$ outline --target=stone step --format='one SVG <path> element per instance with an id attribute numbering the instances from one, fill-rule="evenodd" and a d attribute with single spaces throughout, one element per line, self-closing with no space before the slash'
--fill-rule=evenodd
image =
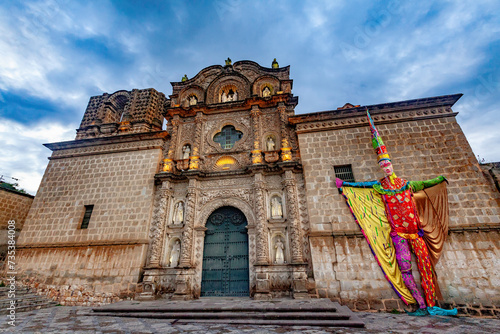
<path id="1" fill-rule="evenodd" d="M 146 318 L 173 319 L 231 319 L 235 318 L 240 319 L 244 319 L 248 318 L 253 319 L 273 320 L 284 319 L 295 319 L 324 320 L 339 319 L 348 320 L 351 315 L 346 314 L 323 312 L 325 313 L 281 312 L 251 312 L 247 313 L 239 312 L 195 312 L 191 313 L 187 312 L 173 312 L 120 312 L 102 313 L 104 312 L 95 313 L 96 316 L 116 316 L 123 317 Z"/>
<path id="2" fill-rule="evenodd" d="M 15 300 L 15 305 L 18 306 L 34 305 L 43 304 L 47 302 L 51 302 L 46 299 L 35 299 L 27 300 L 21 299 L 19 300 Z M 4 308 L 9 306 L 11 303 L 10 299 L 5 301 L 2 301 L 0 304 L 0 308 Z"/>
<path id="3" fill-rule="evenodd" d="M 311 320 L 301 320 L 297 319 L 293 320 L 287 320 L 251 319 L 212 319 L 208 320 L 200 319 L 189 319 L 191 320 L 183 319 L 174 321 L 175 324 L 205 323 L 241 324 L 254 325 L 265 325 L 288 326 L 305 326 L 334 327 L 346 327 L 365 328 L 365 323 L 358 318 L 355 319 L 343 320 L 314 320 L 312 323 Z"/>
<path id="4" fill-rule="evenodd" d="M 225 299 L 215 298 L 190 301 L 169 301 L 171 300 L 145 302 L 129 301 L 93 308 L 93 312 L 88 315 L 119 317 L 146 318 L 169 319 L 176 323 L 191 323 L 195 322 L 241 324 L 280 325 L 295 326 L 313 326 L 364 327 L 364 323 L 348 308 L 327 299 L 319 299 L 303 301 L 293 300 L 283 300 L 257 301 L 249 299 Z"/>
<path id="5" fill-rule="evenodd" d="M 24 312 L 39 309 L 57 306 L 59 304 L 45 297 L 32 292 L 28 288 L 22 287 L 16 287 L 16 290 L 14 291 L 15 297 L 13 298 L 7 298 L 10 291 L 9 287 L 0 287 L 0 314 L 9 314 L 10 310 L 7 308 L 11 305 L 11 301 L 14 300 L 15 302 L 15 308 L 16 312 Z"/>
<path id="6" fill-rule="evenodd" d="M 25 312 L 38 309 L 54 307 L 58 305 L 58 303 L 56 302 L 51 301 L 49 302 L 42 303 L 40 304 L 30 305 L 16 306 L 16 313 L 19 312 Z M 7 308 L 3 308 L 1 309 L 0 310 L 0 315 L 9 314 L 10 310 L 6 309 Z"/>

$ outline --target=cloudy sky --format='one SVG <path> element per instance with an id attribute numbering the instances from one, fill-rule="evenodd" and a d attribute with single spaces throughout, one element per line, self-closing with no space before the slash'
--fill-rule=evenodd
<path id="1" fill-rule="evenodd" d="M 293 93 L 299 97 L 297 114 L 334 109 L 348 102 L 363 105 L 458 93 L 464 94 L 453 109 L 459 112 L 458 120 L 476 154 L 487 161 L 500 161 L 500 3 L 496 1 L 468 0 L 446 1 L 372 1 L 368 0 L 330 1 L 253 1 L 231 0 L 201 1 L 77 1 L 63 0 L 21 1 L 3 1 L 0 5 L 0 140 L 3 155 L 0 160 L 0 176 L 19 178 L 19 185 L 35 195 L 51 152 L 42 143 L 70 140 L 74 138 L 90 96 L 126 89 L 153 87 L 167 95 L 171 93 L 170 81 L 179 81 L 185 73 L 190 78 L 207 66 L 224 63 L 224 59 L 252 60 L 270 68 L 273 57 L 278 59 L 280 66 L 291 65 L 291 76 L 294 80 Z"/>

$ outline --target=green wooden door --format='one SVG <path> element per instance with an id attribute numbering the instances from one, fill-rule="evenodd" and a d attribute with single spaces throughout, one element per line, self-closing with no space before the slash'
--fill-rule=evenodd
<path id="1" fill-rule="evenodd" d="M 245 216 L 241 211 L 233 207 L 223 207 L 214 211 L 207 220 L 204 248 L 202 275 L 201 296 L 249 296 L 248 236 L 246 227 L 247 223 Z"/>

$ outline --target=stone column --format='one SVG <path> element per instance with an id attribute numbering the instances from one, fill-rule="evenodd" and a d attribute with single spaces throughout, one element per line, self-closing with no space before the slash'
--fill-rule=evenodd
<path id="1" fill-rule="evenodd" d="M 189 169 L 192 170 L 199 169 L 199 160 L 201 141 L 201 137 L 203 121 L 203 114 L 200 112 L 196 115 L 195 120 L 196 127 L 195 130 L 195 135 L 194 140 L 193 149 L 191 153 L 189 165 Z"/>
<path id="2" fill-rule="evenodd" d="M 171 121 L 171 129 L 172 127 L 169 149 L 167 155 L 167 157 L 164 161 L 163 171 L 166 172 L 173 172 L 174 170 L 174 165 L 173 161 L 175 157 L 176 144 L 177 140 L 178 129 L 179 121 L 179 116 L 175 115 L 173 119 Z"/>
<path id="3" fill-rule="evenodd" d="M 285 188 L 287 203 L 288 212 L 287 217 L 289 221 L 290 226 L 291 244 L 291 251 L 292 263 L 296 263 L 299 264 L 304 263 L 303 256 L 302 234 L 301 232 L 298 205 L 296 183 L 295 177 L 291 169 L 284 172 L 284 177 L 282 182 Z"/>
<path id="4" fill-rule="evenodd" d="M 290 142 L 287 130 L 287 126 L 288 120 L 286 114 L 286 107 L 284 103 L 280 101 L 277 108 L 280 118 L 280 131 L 282 140 L 281 149 L 281 157 L 282 161 L 288 161 L 292 160 L 292 156 L 291 149 L 289 142 Z"/>
<path id="5" fill-rule="evenodd" d="M 148 260 L 148 267 L 159 267 L 161 255 L 163 247 L 164 232 L 170 199 L 172 195 L 172 191 L 170 188 L 170 181 L 163 181 L 162 186 L 157 188 L 155 199 L 155 205 L 152 218 L 152 222 L 150 230 L 151 246 L 150 254 Z"/>
<path id="6" fill-rule="evenodd" d="M 269 264 L 269 247 L 268 243 L 267 222 L 265 208 L 264 185 L 263 175 L 261 173 L 257 173 L 254 177 L 254 189 L 255 193 L 256 213 L 257 218 L 256 227 L 257 231 L 256 248 L 257 265 L 265 265 Z"/>
<path id="7" fill-rule="evenodd" d="M 192 265 L 193 234 L 194 227 L 195 207 L 196 203 L 197 187 L 197 180 L 193 178 L 189 180 L 185 212 L 185 223 L 181 247 L 181 255 L 180 262 L 179 266 L 185 268 L 190 268 Z"/>
<path id="8" fill-rule="evenodd" d="M 255 164 L 261 164 L 262 162 L 262 152 L 260 144 L 260 138 L 261 134 L 260 125 L 260 110 L 258 106 L 254 105 L 251 110 L 252 127 L 254 136 L 254 149 L 252 152 L 252 163 Z"/>

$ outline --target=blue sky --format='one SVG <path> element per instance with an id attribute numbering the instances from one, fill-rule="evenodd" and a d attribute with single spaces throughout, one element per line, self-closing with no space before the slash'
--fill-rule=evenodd
<path id="1" fill-rule="evenodd" d="M 334 1 L 253 1 L 231 0 L 201 1 L 92 1 L 45 0 L 1 2 L 0 7 L 0 137 L 3 153 L 0 162 L 0 175 L 18 177 L 20 186 L 35 194 L 51 153 L 42 143 L 73 140 L 90 96 L 125 89 L 152 87 L 169 95 L 172 81 L 178 81 L 186 73 L 190 78 L 207 66 L 224 63 L 224 59 L 252 60 L 270 68 L 273 57 L 278 59 L 280 66 L 291 65 L 291 76 L 294 81 L 293 93 L 300 97 L 296 113 L 303 113 L 334 109 L 348 102 L 363 105 L 458 93 L 465 94 L 454 107 L 459 122 L 476 154 L 488 161 L 500 161 L 500 3 L 496 1 L 391 1 L 377 2 L 366 0 Z"/>

